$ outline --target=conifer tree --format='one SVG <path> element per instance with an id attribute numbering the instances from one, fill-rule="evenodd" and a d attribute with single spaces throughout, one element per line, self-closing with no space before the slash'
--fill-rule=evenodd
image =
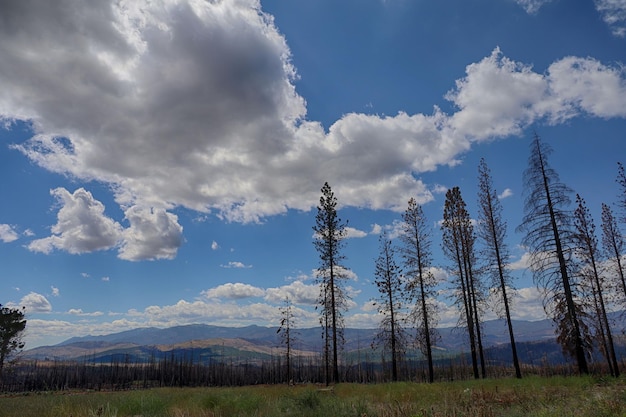
<path id="1" fill-rule="evenodd" d="M 524 171 L 525 214 L 518 230 L 525 233 L 522 243 L 529 249 L 530 265 L 535 283 L 544 293 L 544 307 L 557 326 L 559 334 L 558 338 L 563 349 L 577 360 L 579 372 L 585 374 L 589 373 L 586 355 L 586 338 L 583 332 L 585 328 L 582 318 L 583 310 L 581 302 L 584 297 L 576 280 L 574 256 L 575 242 L 574 237 L 575 233 L 571 211 L 569 211 L 571 189 L 561 182 L 557 173 L 547 162 L 552 149 L 535 134 L 530 146 L 529 167 Z"/>
<path id="2" fill-rule="evenodd" d="M 479 168 L 479 184 L 478 201 L 479 211 L 477 233 L 483 244 L 482 255 L 487 264 L 486 271 L 491 277 L 491 287 L 497 295 L 497 302 L 501 303 L 503 310 L 499 316 L 504 316 L 508 329 L 516 378 L 521 378 L 521 372 L 510 313 L 512 281 L 508 265 L 510 255 L 505 241 L 506 233 L 506 223 L 502 217 L 502 206 L 493 185 L 490 171 L 484 159 L 480 159 Z"/>
<path id="3" fill-rule="evenodd" d="M 619 377 L 619 370 L 616 357 L 612 333 L 607 314 L 606 301 L 606 290 L 605 280 L 600 271 L 601 256 L 599 251 L 594 222 L 584 199 L 576 194 L 577 207 L 574 213 L 574 221 L 576 229 L 577 251 L 577 257 L 582 262 L 580 272 L 590 291 L 595 312 L 595 318 L 594 322 L 598 333 L 598 338 L 602 348 L 602 352 L 607 361 L 610 372 L 613 376 Z"/>
<path id="4" fill-rule="evenodd" d="M 623 262 L 624 250 L 624 239 L 619 227 L 610 207 L 603 203 L 602 206 L 602 244 L 608 263 L 610 266 L 609 271 L 613 279 L 613 285 L 621 296 L 619 298 L 623 306 L 626 306 L 626 272 L 624 268 L 626 267 Z"/>
<path id="5" fill-rule="evenodd" d="M 319 305 L 321 312 L 320 322 L 323 328 L 323 336 L 325 340 L 326 383 L 339 382 L 339 373 L 338 358 L 339 344 L 343 337 L 343 312 L 346 308 L 347 296 L 343 287 L 343 281 L 347 278 L 346 269 L 342 265 L 342 261 L 346 258 L 340 253 L 345 243 L 346 231 L 346 226 L 337 215 L 337 199 L 327 181 L 321 189 L 322 195 L 317 209 L 316 222 L 314 228 L 314 245 L 320 256 L 320 267 L 318 271 L 318 279 L 320 287 Z M 332 378 L 329 370 L 331 360 L 332 362 Z"/>
<path id="6" fill-rule="evenodd" d="M 387 234 L 383 232 L 379 237 L 380 245 L 380 253 L 375 262 L 375 283 L 379 292 L 379 296 L 375 303 L 382 318 L 380 325 L 380 330 L 375 340 L 391 352 L 392 381 L 398 381 L 398 364 L 406 349 L 407 334 L 403 325 L 404 301 L 405 296 L 403 286 L 401 271 L 395 260 L 395 250 Z"/>
<path id="7" fill-rule="evenodd" d="M 455 302 L 459 305 L 461 314 L 459 323 L 465 326 L 468 332 L 474 377 L 479 379 L 478 360 L 479 356 L 482 378 L 486 377 L 486 373 L 481 332 L 482 318 L 485 298 L 482 290 L 482 285 L 478 279 L 474 246 L 476 238 L 470 216 L 466 209 L 466 205 L 461 195 L 459 187 L 455 187 L 447 191 L 442 224 L 443 240 L 442 246 L 444 253 L 454 264 L 453 273 L 457 280 L 453 283 L 455 292 Z"/>
<path id="8" fill-rule="evenodd" d="M 428 379 L 431 384 L 434 380 L 433 354 L 432 349 L 438 336 L 436 329 L 437 319 L 436 305 L 433 301 L 435 288 L 437 281 L 430 270 L 431 258 L 431 236 L 427 227 L 426 218 L 422 208 L 412 197 L 408 203 L 407 211 L 403 212 L 400 238 L 401 244 L 400 249 L 404 262 L 407 295 L 409 300 L 414 306 L 409 316 L 416 328 L 416 341 L 421 351 L 426 357 L 428 365 Z"/>
<path id="9" fill-rule="evenodd" d="M 22 350 L 25 345 L 22 339 L 23 333 L 26 327 L 25 308 L 20 309 L 16 308 L 5 307 L 0 304 L 0 381 L 2 381 L 2 376 L 5 365 L 11 358 Z"/>

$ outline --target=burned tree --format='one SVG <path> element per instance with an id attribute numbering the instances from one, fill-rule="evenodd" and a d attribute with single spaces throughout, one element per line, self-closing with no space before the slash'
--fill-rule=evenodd
<path id="1" fill-rule="evenodd" d="M 432 348 L 438 335 L 436 330 L 437 318 L 436 305 L 433 301 L 434 297 L 434 289 L 437 283 L 435 278 L 430 270 L 431 256 L 431 236 L 428 230 L 425 216 L 421 207 L 413 197 L 408 202 L 407 210 L 403 213 L 400 238 L 401 243 L 400 250 L 404 263 L 407 296 L 413 307 L 409 316 L 416 328 L 416 342 L 422 352 L 426 357 L 428 365 L 428 382 L 434 382 L 434 372 Z"/>
<path id="2" fill-rule="evenodd" d="M 566 210 L 570 204 L 571 189 L 561 182 L 556 171 L 549 166 L 547 158 L 553 150 L 535 134 L 530 146 L 529 167 L 524 171 L 525 214 L 518 230 L 525 233 L 522 243 L 528 248 L 530 257 L 530 266 L 535 284 L 544 291 L 544 308 L 558 327 L 559 339 L 563 350 L 575 358 L 580 373 L 588 374 L 588 368 L 586 354 L 587 345 L 584 333 L 585 326 L 581 316 L 583 312 L 581 299 L 584 298 L 575 274 L 574 252 L 576 245 L 571 211 Z"/>

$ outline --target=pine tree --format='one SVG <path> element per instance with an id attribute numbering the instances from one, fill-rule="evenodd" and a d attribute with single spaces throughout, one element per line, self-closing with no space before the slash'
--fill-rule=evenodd
<path id="1" fill-rule="evenodd" d="M 280 307 L 280 312 L 281 316 L 279 329 L 276 331 L 280 336 L 281 341 L 285 348 L 286 376 L 288 384 L 292 379 L 292 366 L 293 346 L 295 338 L 295 318 L 293 312 L 293 306 L 288 296 L 285 299 L 284 305 Z"/>
<path id="2" fill-rule="evenodd" d="M 23 333 L 26 327 L 25 309 L 3 307 L 0 303 L 0 381 L 2 381 L 2 376 L 5 365 L 11 358 L 22 350 L 25 345 L 22 339 Z"/>
<path id="3" fill-rule="evenodd" d="M 380 330 L 375 340 L 391 352 L 392 381 L 398 381 L 398 364 L 406 349 L 407 334 L 402 324 L 402 320 L 404 309 L 404 295 L 401 271 L 395 260 L 395 250 L 386 233 L 382 233 L 379 238 L 380 244 L 380 253 L 375 262 L 375 283 L 379 292 L 379 297 L 375 303 L 379 312 L 383 317 L 380 324 Z"/>
<path id="4" fill-rule="evenodd" d="M 583 332 L 585 328 L 581 315 L 582 311 L 581 299 L 583 295 L 575 278 L 574 251 L 575 247 L 572 213 L 566 209 L 571 203 L 571 189 L 561 182 L 556 171 L 549 166 L 547 159 L 553 150 L 535 134 L 530 146 L 529 167 L 524 171 L 525 214 L 518 230 L 526 233 L 522 243 L 528 248 L 530 256 L 530 265 L 536 285 L 544 290 L 544 308 L 558 326 L 559 335 L 558 339 L 564 349 L 576 359 L 580 373 L 588 374 L 585 338 Z"/>
<path id="5" fill-rule="evenodd" d="M 407 210 L 403 213 L 400 240 L 402 244 L 400 250 L 404 261 L 405 277 L 407 281 L 406 286 L 406 291 L 410 300 L 414 306 L 410 314 L 412 320 L 417 330 L 416 335 L 416 341 L 422 352 L 426 357 L 428 365 L 428 379 L 431 384 L 434 380 L 434 369 L 432 348 L 438 336 L 436 329 L 437 319 L 436 305 L 433 301 L 434 297 L 434 290 L 437 282 L 434 276 L 429 270 L 431 261 L 431 237 L 427 227 L 426 219 L 422 209 L 412 197 L 408 203 Z"/>
<path id="6" fill-rule="evenodd" d="M 626 275 L 625 266 L 622 261 L 624 254 L 624 243 L 623 236 L 620 230 L 610 207 L 603 203 L 602 206 L 602 245 L 612 273 L 614 283 L 614 287 L 618 288 L 618 291 L 621 295 L 620 299 L 623 306 L 626 306 Z"/>
<path id="7" fill-rule="evenodd" d="M 506 233 L 506 223 L 502 217 L 502 207 L 492 183 L 490 171 L 484 159 L 480 160 L 479 167 L 479 186 L 478 199 L 479 213 L 477 234 L 483 243 L 483 257 L 487 263 L 486 269 L 492 280 L 491 285 L 504 309 L 503 315 L 506 321 L 510 339 L 513 361 L 516 377 L 521 379 L 521 373 L 510 312 L 510 290 L 512 286 L 512 279 L 507 265 L 510 255 L 505 241 Z"/>
<path id="8" fill-rule="evenodd" d="M 442 248 L 446 256 L 456 264 L 452 272 L 457 278 L 455 284 L 455 300 L 461 309 L 460 323 L 467 328 L 469 338 L 473 369 L 475 379 L 479 378 L 477 354 L 480 358 L 480 363 L 482 378 L 486 377 L 486 373 L 481 333 L 482 315 L 485 298 L 482 289 L 482 284 L 478 281 L 474 248 L 475 238 L 473 226 L 459 187 L 455 187 L 447 191 L 442 224 L 443 240 Z"/>
<path id="9" fill-rule="evenodd" d="M 605 298 L 606 287 L 604 278 L 600 272 L 600 264 L 601 260 L 595 230 L 595 224 L 583 198 L 576 194 L 577 207 L 574 213 L 574 221 L 576 229 L 577 251 L 577 257 L 582 262 L 581 273 L 591 292 L 593 304 L 596 315 L 594 322 L 597 330 L 603 353 L 609 366 L 610 371 L 613 376 L 619 377 L 619 370 L 615 352 L 613 338 L 607 314 Z"/>
<path id="10" fill-rule="evenodd" d="M 321 189 L 322 194 L 319 205 L 317 208 L 316 223 L 314 227 L 314 245 L 320 256 L 321 265 L 318 271 L 318 277 L 320 288 L 319 306 L 321 311 L 320 321 L 323 328 L 323 335 L 325 339 L 325 350 L 326 380 L 327 384 L 331 382 L 339 382 L 339 374 L 338 359 L 339 343 L 343 337 L 343 312 L 346 308 L 347 296 L 344 290 L 342 281 L 346 280 L 346 270 L 341 263 L 345 258 L 341 253 L 346 235 L 346 226 L 337 215 L 337 199 L 327 181 Z M 331 359 L 332 359 L 332 379 L 329 371 Z"/>

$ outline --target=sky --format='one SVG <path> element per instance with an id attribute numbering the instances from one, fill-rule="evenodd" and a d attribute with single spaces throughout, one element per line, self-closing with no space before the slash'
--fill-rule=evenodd
<path id="1" fill-rule="evenodd" d="M 554 150 L 549 161 L 563 182 L 585 198 L 598 224 L 601 202 L 614 205 L 617 198 L 617 161 L 626 162 L 626 0 L 264 0 L 62 1 L 4 0 L 0 5 L 0 256 L 0 304 L 27 307 L 27 348 L 58 343 L 74 336 L 105 334 L 141 327 L 164 327 L 194 323 L 231 326 L 277 326 L 285 296 L 292 300 L 297 327 L 317 327 L 315 270 L 321 265 L 313 244 L 313 227 L 323 184 L 328 181 L 339 203 L 339 217 L 349 224 L 344 254 L 348 270 L 346 327 L 374 328 L 381 320 L 370 300 L 378 296 L 373 278 L 381 231 L 393 236 L 410 197 L 422 204 L 432 230 L 433 269 L 442 280 L 439 326 L 455 325 L 458 313 L 445 296 L 448 262 L 442 255 L 439 224 L 447 188 L 459 186 L 472 216 L 476 217 L 477 162 L 485 157 L 501 200 L 517 293 L 513 318 L 538 320 L 546 318 L 516 229 L 523 217 L 523 172 L 527 165 L 530 139 L 536 131 Z"/>

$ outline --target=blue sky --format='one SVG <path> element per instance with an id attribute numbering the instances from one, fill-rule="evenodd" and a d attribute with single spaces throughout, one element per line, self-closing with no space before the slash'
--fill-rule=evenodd
<path id="1" fill-rule="evenodd" d="M 0 165 L 3 202 L 0 206 L 0 304 L 28 307 L 27 347 L 56 343 L 73 336 L 110 333 L 138 327 L 202 323 L 221 325 L 277 325 L 281 303 L 287 295 L 293 300 L 300 327 L 316 326 L 314 270 L 320 264 L 312 243 L 312 228 L 322 185 L 328 180 L 341 205 L 340 215 L 350 226 L 345 252 L 352 298 L 345 322 L 350 327 L 375 327 L 379 320 L 370 300 L 376 296 L 373 275 L 380 231 L 392 231 L 410 196 L 422 203 L 433 229 L 434 267 L 444 281 L 449 262 L 441 257 L 439 225 L 446 188 L 458 186 L 475 217 L 477 161 L 486 158 L 504 207 L 518 291 L 514 317 L 533 320 L 545 317 L 515 230 L 523 215 L 522 174 L 527 162 L 529 139 L 536 130 L 555 150 L 550 162 L 564 181 L 586 199 L 598 223 L 601 202 L 615 204 L 617 164 L 626 155 L 626 2 L 622 0 L 411 0 L 267 0 L 163 1 L 156 6 L 147 1 L 69 1 L 46 3 L 14 0 L 0 5 Z M 458 313 L 441 297 L 440 325 L 454 325 Z"/>

